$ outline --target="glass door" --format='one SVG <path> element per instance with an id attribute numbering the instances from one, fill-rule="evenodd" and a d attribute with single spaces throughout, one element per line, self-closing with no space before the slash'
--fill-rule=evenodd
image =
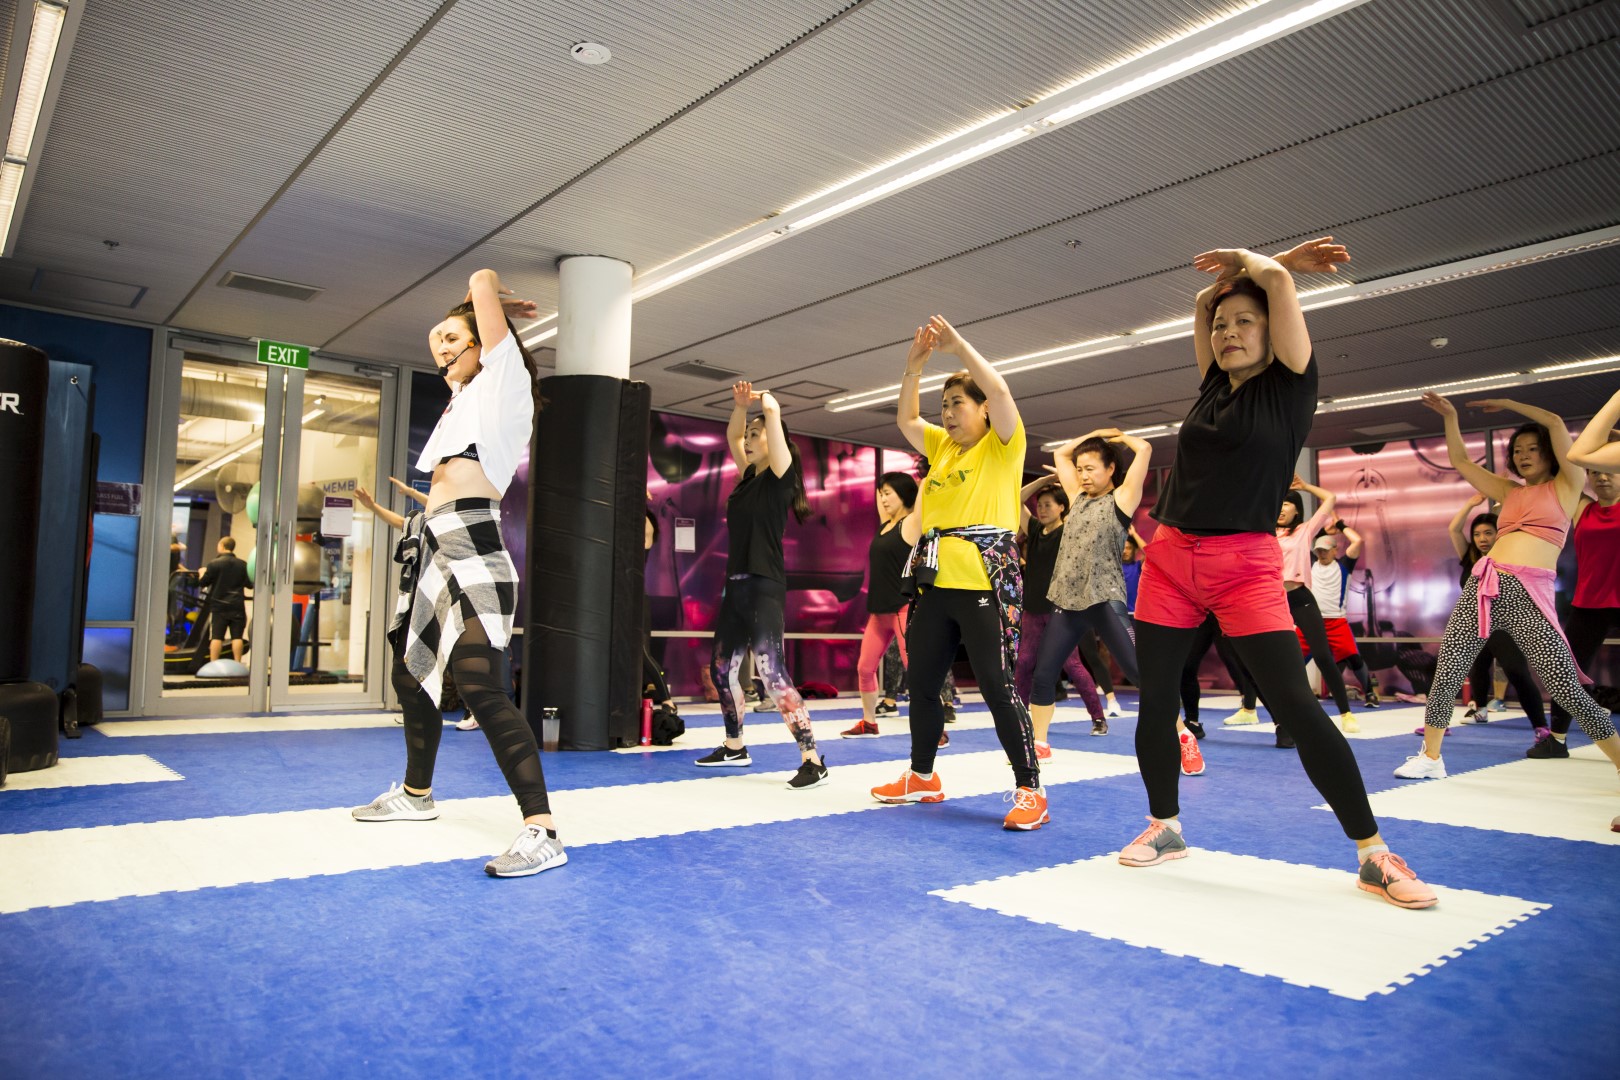
<path id="1" fill-rule="evenodd" d="M 162 375 L 163 421 L 156 474 L 170 470 L 164 491 L 173 493 L 165 522 L 149 524 L 161 562 L 150 570 L 162 581 L 148 615 L 148 691 L 141 710 L 148 714 L 234 713 L 310 707 L 379 707 L 382 703 L 389 561 L 377 551 L 376 521 L 356 505 L 355 490 L 374 489 L 392 457 L 396 380 L 391 371 L 315 357 L 309 372 L 258 365 L 246 345 L 190 342 L 175 336 Z"/>
<path id="2" fill-rule="evenodd" d="M 317 359 L 298 385 L 288 382 L 287 429 L 282 448 L 275 622 L 279 630 L 272 651 L 270 694 L 272 708 L 314 704 L 355 705 L 382 703 L 384 664 L 383 644 L 393 599 L 386 587 L 391 549 L 389 529 L 357 503 L 356 490 L 365 487 L 387 505 L 388 476 L 379 463 L 392 460 L 393 378 L 382 377 L 375 369 Z M 274 662 L 275 653 L 285 645 L 285 662 Z"/>

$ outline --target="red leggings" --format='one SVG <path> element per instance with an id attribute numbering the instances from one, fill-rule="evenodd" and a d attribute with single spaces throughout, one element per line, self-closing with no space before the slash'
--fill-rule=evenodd
<path id="1" fill-rule="evenodd" d="M 892 639 L 897 640 L 902 665 L 908 664 L 906 648 L 906 616 L 903 608 L 900 612 L 884 614 L 869 614 L 864 628 L 857 668 L 859 690 L 863 693 L 874 693 L 879 691 L 879 675 L 883 655 Z"/>

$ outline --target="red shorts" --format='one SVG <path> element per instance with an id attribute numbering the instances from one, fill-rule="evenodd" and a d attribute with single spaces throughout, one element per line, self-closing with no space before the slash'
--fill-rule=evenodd
<path id="1" fill-rule="evenodd" d="M 1335 663 L 1341 662 L 1359 653 L 1348 619 L 1343 618 L 1324 618 L 1328 639 Z M 1296 628 L 1302 654 L 1308 654 L 1310 649 L 1303 633 Z"/>
<path id="2" fill-rule="evenodd" d="M 1195 628 L 1213 611 L 1223 632 L 1232 638 L 1277 631 L 1293 631 L 1294 625 L 1282 584 L 1282 554 L 1274 533 L 1247 533 L 1202 538 L 1162 524 L 1145 550 L 1135 615 L 1138 621 L 1185 629 Z"/>

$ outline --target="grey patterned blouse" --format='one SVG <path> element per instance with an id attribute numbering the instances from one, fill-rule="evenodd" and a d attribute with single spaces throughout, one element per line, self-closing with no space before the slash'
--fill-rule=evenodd
<path id="1" fill-rule="evenodd" d="M 1093 498 L 1078 493 L 1066 519 L 1048 596 L 1053 603 L 1066 610 L 1077 611 L 1108 601 L 1127 601 L 1121 561 L 1123 546 L 1131 519 L 1120 510 L 1111 489 L 1107 494 Z"/>

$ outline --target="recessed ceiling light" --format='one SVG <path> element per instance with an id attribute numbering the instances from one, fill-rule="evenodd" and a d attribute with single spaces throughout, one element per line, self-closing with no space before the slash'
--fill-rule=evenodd
<path id="1" fill-rule="evenodd" d="M 593 42 L 581 42 L 574 44 L 571 48 L 571 56 L 578 62 L 588 65 L 598 65 L 608 62 L 611 58 L 611 52 L 606 46 Z"/>

